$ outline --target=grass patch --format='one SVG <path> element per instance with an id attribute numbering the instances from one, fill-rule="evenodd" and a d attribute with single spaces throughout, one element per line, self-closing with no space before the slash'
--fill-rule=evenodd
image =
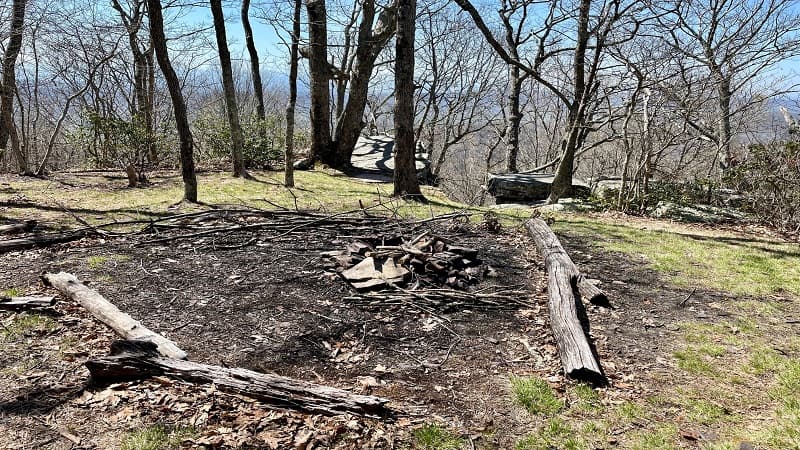
<path id="1" fill-rule="evenodd" d="M 257 180 L 234 178 L 227 173 L 209 172 L 198 174 L 198 201 L 212 205 L 247 206 L 270 209 L 278 207 L 322 210 L 332 213 L 371 207 L 371 213 L 404 217 L 426 217 L 458 211 L 476 213 L 475 220 L 480 220 L 484 213 L 491 211 L 506 225 L 519 222 L 530 215 L 530 210 L 492 210 L 488 208 L 474 207 L 449 200 L 438 188 L 422 186 L 423 193 L 431 202 L 425 205 L 390 198 L 393 188 L 391 183 L 365 183 L 328 170 L 295 172 L 296 187 L 290 190 L 282 186 L 283 172 L 257 171 L 250 172 Z M 73 217 L 63 212 L 60 203 L 87 221 L 96 224 L 117 220 L 147 219 L 168 214 L 190 212 L 202 207 L 183 204 L 180 211 L 167 211 L 168 207 L 181 200 L 183 193 L 182 181 L 176 173 L 160 172 L 151 175 L 152 185 L 144 188 L 127 188 L 125 179 L 110 181 L 101 176 L 57 174 L 56 178 L 82 186 L 80 190 L 62 189 L 60 184 L 45 180 L 6 180 L 12 189 L 24 195 L 33 205 L 10 210 L 10 217 L 19 219 L 35 217 L 41 221 L 61 226 L 80 226 Z M 48 206 L 43 209 L 36 206 Z"/>
<path id="2" fill-rule="evenodd" d="M 679 367 L 693 375 L 701 375 L 710 377 L 714 377 L 718 375 L 718 371 L 713 366 L 704 356 L 701 352 L 698 351 L 694 348 L 690 347 L 686 349 L 674 352 L 673 355 L 676 359 Z"/>
<path id="3" fill-rule="evenodd" d="M 120 446 L 120 450 L 162 450 L 178 446 L 183 439 L 193 436 L 197 432 L 191 428 L 172 428 L 157 424 L 141 429 L 127 432 L 123 437 Z"/>
<path id="4" fill-rule="evenodd" d="M 642 257 L 648 260 L 652 268 L 665 274 L 673 284 L 681 286 L 701 286 L 742 295 L 761 295 L 785 292 L 800 295 L 800 252 L 794 244 L 755 238 L 736 236 L 708 236 L 692 230 L 645 230 L 625 225 L 571 217 L 565 217 L 554 226 L 557 232 L 574 233 L 597 238 L 599 245 L 608 250 Z"/>
<path id="5" fill-rule="evenodd" d="M 670 424 L 664 424 L 651 430 L 647 430 L 637 434 L 636 438 L 632 444 L 631 449 L 636 450 L 673 450 L 678 447 L 676 441 L 678 430 L 676 425 Z"/>
<path id="6" fill-rule="evenodd" d="M 786 358 L 781 355 L 771 347 L 763 346 L 758 346 L 750 350 L 749 359 L 743 368 L 746 372 L 754 375 L 761 376 L 773 373 L 785 364 Z"/>
<path id="7" fill-rule="evenodd" d="M 515 402 L 523 407 L 532 414 L 539 415 L 553 415 L 562 409 L 563 403 L 557 396 L 554 390 L 546 381 L 536 377 L 520 377 L 512 376 L 510 380 L 511 387 Z"/>
<path id="8" fill-rule="evenodd" d="M 422 450 L 454 450 L 461 449 L 465 443 L 464 439 L 457 436 L 442 426 L 437 424 L 427 424 L 413 432 L 414 448 Z"/>
<path id="9" fill-rule="evenodd" d="M 0 292 L 0 298 L 4 298 L 19 297 L 23 295 L 23 291 L 21 289 L 14 287 L 12 287 L 5 290 L 1 291 Z"/>
<path id="10" fill-rule="evenodd" d="M 710 401 L 696 398 L 688 400 L 685 405 L 686 417 L 693 423 L 706 425 L 710 425 L 722 422 L 731 421 L 733 417 L 728 409 Z"/>
<path id="11" fill-rule="evenodd" d="M 89 256 L 87 259 L 87 265 L 89 269 L 95 270 L 100 268 L 105 265 L 110 258 L 106 256 L 101 256 Z"/>
<path id="12" fill-rule="evenodd" d="M 582 383 L 573 387 L 572 390 L 577 400 L 574 405 L 579 410 L 587 412 L 596 412 L 603 409 L 603 406 L 600 401 L 599 393 L 590 386 Z"/>
<path id="13" fill-rule="evenodd" d="M 584 441 L 570 425 L 560 418 L 553 418 L 535 433 L 529 434 L 517 442 L 515 446 L 515 450 L 548 450 L 552 449 L 575 450 L 583 450 L 586 446 Z"/>
<path id="14" fill-rule="evenodd" d="M 14 340 L 29 334 L 46 334 L 53 331 L 57 328 L 57 323 L 50 317 L 38 314 L 26 313 L 13 316 L 11 322 L 0 331 L 5 339 Z"/>
<path id="15" fill-rule="evenodd" d="M 625 401 L 616 408 L 617 415 L 623 420 L 628 422 L 644 418 L 646 416 L 646 412 L 644 408 L 640 405 L 629 401 Z"/>

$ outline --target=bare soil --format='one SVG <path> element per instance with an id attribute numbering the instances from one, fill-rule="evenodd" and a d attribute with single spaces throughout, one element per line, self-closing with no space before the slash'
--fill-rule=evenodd
<path id="1" fill-rule="evenodd" d="M 343 301 L 353 291 L 338 275 L 325 268 L 320 252 L 342 249 L 352 238 L 349 230 L 322 228 L 273 237 L 266 231 L 234 233 L 154 244 L 140 244 L 151 236 L 136 235 L 105 240 L 94 238 L 48 248 L 0 255 L 0 288 L 17 287 L 27 294 L 46 291 L 38 279 L 43 271 L 69 271 L 150 328 L 176 341 L 192 361 L 270 372 L 389 398 L 400 413 L 395 423 L 350 417 L 326 417 L 276 410 L 245 398 L 224 394 L 208 386 L 192 386 L 163 378 L 105 386 L 91 384 L 83 361 L 106 353 L 115 336 L 72 301 L 61 299 L 49 314 L 53 323 L 6 336 L 0 356 L 0 448 L 117 448 L 124 432 L 153 424 L 195 429 L 180 445 L 228 448 L 402 448 L 411 442 L 410 431 L 421 424 L 439 420 L 466 437 L 475 448 L 511 448 L 537 421 L 515 405 L 509 393 L 509 375 L 538 374 L 563 394 L 570 382 L 563 379 L 547 316 L 545 275 L 531 244 L 517 228 L 494 234 L 472 225 L 441 223 L 430 225 L 430 231 L 479 250 L 479 257 L 498 272 L 471 289 L 517 288 L 530 294 L 493 310 L 464 306 L 427 310 L 411 304 L 369 307 Z M 675 370 L 669 357 L 680 321 L 726 316 L 717 306 L 720 294 L 698 290 L 680 307 L 691 291 L 667 286 L 641 261 L 599 250 L 579 235 L 561 237 L 576 263 L 589 277 L 601 280 L 613 307 L 588 306 L 591 334 L 611 385 L 601 390 L 604 403 L 643 397 L 659 389 L 653 384 Z M 7 328 L 26 313 L 0 312 L 0 322 Z M 395 235 L 414 238 L 409 224 L 398 223 Z M 614 432 L 626 433 L 632 425 L 625 425 Z"/>

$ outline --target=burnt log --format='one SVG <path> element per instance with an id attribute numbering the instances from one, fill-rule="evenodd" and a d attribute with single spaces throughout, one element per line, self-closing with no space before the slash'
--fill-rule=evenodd
<path id="1" fill-rule="evenodd" d="M 606 384 L 607 381 L 580 320 L 586 316 L 581 297 L 585 295 L 598 295 L 596 291 L 602 292 L 587 281 L 581 282 L 582 276 L 556 236 L 545 222 L 538 218 L 527 220 L 525 225 L 537 248 L 539 255 L 544 258 L 548 279 L 548 306 L 552 330 L 556 341 L 560 357 L 565 373 L 572 378 L 600 385 Z M 579 292 L 582 285 L 585 292 Z"/>
<path id="2" fill-rule="evenodd" d="M 161 357 L 154 343 L 145 341 L 117 341 L 112 344 L 112 355 L 87 361 L 86 365 L 95 381 L 109 383 L 158 376 L 165 376 L 196 384 L 213 384 L 221 391 L 243 395 L 280 407 L 328 415 L 334 415 L 347 413 L 370 417 L 389 418 L 393 416 L 392 410 L 387 407 L 388 399 L 351 393 L 345 390 L 272 374 L 266 374 L 240 368 L 229 368 Z"/>
<path id="3" fill-rule="evenodd" d="M 79 303 L 93 315 L 125 339 L 152 342 L 157 348 L 160 354 L 170 358 L 185 359 L 187 354 L 172 341 L 155 332 L 150 330 L 127 314 L 123 312 L 97 292 L 91 289 L 79 281 L 74 275 L 65 272 L 61 272 L 57 274 L 45 273 L 42 277 L 45 284 L 53 287 L 66 296 Z"/>
<path id="4" fill-rule="evenodd" d="M 37 223 L 35 220 L 28 220 L 28 221 L 17 223 L 5 225 L 0 225 L 0 234 L 16 234 L 31 231 L 36 227 Z"/>
<path id="5" fill-rule="evenodd" d="M 34 236 L 23 238 L 4 240 L 0 241 L 0 253 L 24 250 L 39 247 L 45 247 L 56 244 L 74 241 L 82 238 L 87 235 L 87 231 L 76 231 L 74 232 L 58 233 Z"/>
<path id="6" fill-rule="evenodd" d="M 0 310 L 16 310 L 32 308 L 42 308 L 51 307 L 55 302 L 55 298 L 52 296 L 25 296 L 21 297 L 0 297 Z"/>

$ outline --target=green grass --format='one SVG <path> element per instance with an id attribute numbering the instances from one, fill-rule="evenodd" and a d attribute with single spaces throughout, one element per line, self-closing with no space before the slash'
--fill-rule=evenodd
<path id="1" fill-rule="evenodd" d="M 549 450 L 553 448 L 567 450 L 582 450 L 586 448 L 586 444 L 577 431 L 561 418 L 554 418 L 549 420 L 546 424 L 534 433 L 529 434 L 518 441 L 515 446 L 515 450 Z"/>
<path id="2" fill-rule="evenodd" d="M 191 428 L 171 428 L 160 424 L 156 424 L 142 429 L 129 431 L 123 437 L 120 446 L 120 450 L 163 450 L 173 448 L 179 445 L 183 439 L 193 436 L 196 432 Z"/>
<path id="3" fill-rule="evenodd" d="M 572 406 L 581 411 L 588 412 L 596 412 L 603 409 L 598 392 L 588 385 L 582 383 L 574 386 L 572 390 L 577 400 Z"/>
<path id="4" fill-rule="evenodd" d="M 105 265 L 105 263 L 110 259 L 106 256 L 91 256 L 87 258 L 87 265 L 89 269 L 95 270 L 100 268 Z"/>
<path id="5" fill-rule="evenodd" d="M 608 250 L 641 257 L 647 260 L 652 268 L 663 273 L 673 284 L 686 287 L 700 286 L 741 295 L 761 295 L 785 292 L 800 296 L 800 252 L 797 245 L 758 238 L 725 235 L 711 236 L 683 229 L 673 230 L 645 230 L 630 226 L 577 217 L 564 217 L 554 225 L 556 232 L 577 234 L 597 238 L 598 245 Z"/>
<path id="6" fill-rule="evenodd" d="M 438 189 L 425 186 L 422 191 L 429 200 L 430 204 L 420 204 L 391 198 L 392 183 L 368 183 L 354 180 L 336 172 L 325 170 L 311 171 L 299 171 L 295 173 L 296 187 L 290 190 L 282 186 L 282 172 L 253 171 L 257 181 L 231 177 L 228 173 L 211 172 L 198 174 L 198 201 L 212 205 L 248 206 L 269 209 L 278 207 L 322 210 L 330 213 L 370 208 L 371 213 L 406 217 L 425 217 L 463 210 L 476 214 L 476 220 L 491 209 L 467 206 L 450 200 Z M 6 180 L 12 189 L 25 196 L 33 203 L 50 208 L 23 207 L 11 209 L 8 213 L 15 218 L 34 218 L 59 226 L 80 226 L 74 218 L 63 211 L 61 206 L 72 210 L 84 220 L 96 224 L 116 220 L 145 219 L 164 214 L 188 212 L 203 207 L 183 204 L 180 211 L 168 211 L 168 207 L 182 200 L 182 182 L 176 174 L 159 173 L 151 177 L 153 186 L 141 188 L 127 188 L 125 179 L 111 181 L 99 176 L 60 174 L 55 176 L 81 185 L 81 189 L 63 189 L 61 184 L 45 180 Z M 490 210 L 506 224 L 516 223 L 530 215 L 530 211 L 506 210 Z"/>
<path id="7" fill-rule="evenodd" d="M 673 424 L 663 424 L 652 429 L 646 430 L 637 434 L 631 447 L 632 450 L 673 450 L 678 448 L 676 441 L 678 434 L 677 426 Z"/>
<path id="8" fill-rule="evenodd" d="M 0 291 L 0 298 L 5 298 L 18 297 L 23 295 L 23 291 L 20 289 L 15 287 L 11 287 L 2 291 Z"/>
<path id="9" fill-rule="evenodd" d="M 26 335 L 33 334 L 46 334 L 56 329 L 58 325 L 51 317 L 33 313 L 24 313 L 12 316 L 11 322 L 0 330 L 0 332 L 5 339 L 14 340 Z"/>
<path id="10" fill-rule="evenodd" d="M 512 394 L 516 403 L 523 407 L 530 413 L 536 415 L 552 415 L 560 411 L 563 407 L 563 402 L 558 397 L 553 389 L 546 381 L 536 377 L 518 377 L 514 376 L 510 379 Z"/>
<path id="11" fill-rule="evenodd" d="M 427 424 L 422 427 L 414 431 L 412 435 L 415 449 L 424 450 L 455 450 L 463 448 L 465 440 L 454 434 L 442 426 L 437 424 Z"/>
<path id="12" fill-rule="evenodd" d="M 715 377 L 719 375 L 718 371 L 704 355 L 695 348 L 690 347 L 683 350 L 675 351 L 672 355 L 677 359 L 678 367 L 693 375 L 698 375 L 710 377 Z"/>

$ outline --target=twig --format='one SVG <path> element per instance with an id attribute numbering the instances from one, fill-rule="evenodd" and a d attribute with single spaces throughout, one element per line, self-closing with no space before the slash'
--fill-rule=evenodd
<path id="1" fill-rule="evenodd" d="M 697 290 L 697 288 L 694 288 L 679 304 L 680 307 L 685 307 L 686 303 L 692 296 Z"/>

